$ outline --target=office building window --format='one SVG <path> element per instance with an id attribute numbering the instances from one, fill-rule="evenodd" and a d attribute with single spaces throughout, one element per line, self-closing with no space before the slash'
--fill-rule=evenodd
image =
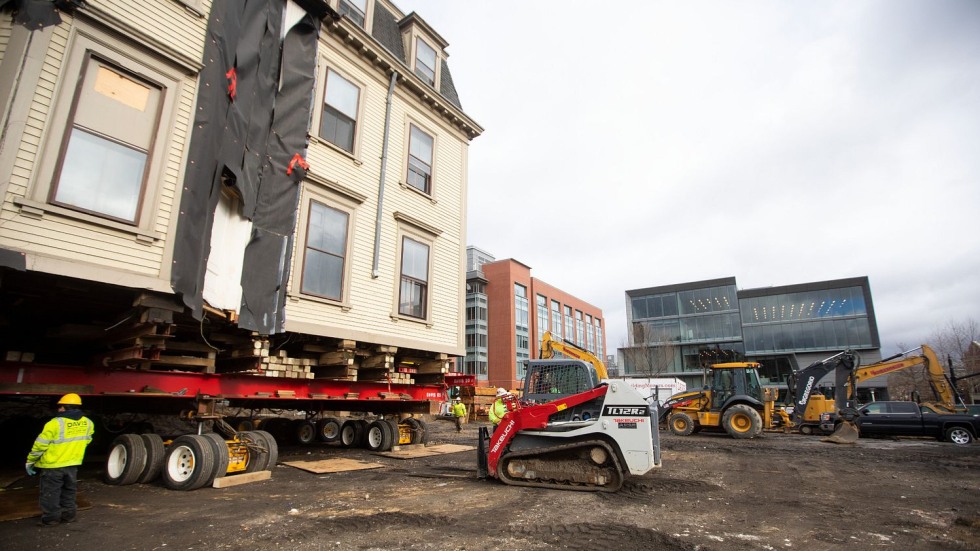
<path id="1" fill-rule="evenodd" d="M 564 339 L 567 341 L 574 341 L 575 330 L 574 329 L 574 320 L 572 312 L 572 308 L 569 306 L 565 306 L 564 309 L 565 331 Z"/>
<path id="2" fill-rule="evenodd" d="M 515 283 L 514 288 L 515 302 L 516 358 L 516 364 L 517 378 L 522 379 L 526 371 L 526 366 L 525 362 L 530 359 L 529 342 L 529 304 L 526 286 Z"/>
<path id="3" fill-rule="evenodd" d="M 596 354 L 599 358 L 603 358 L 605 353 L 604 346 L 604 340 L 602 327 L 602 323 L 601 319 L 595 319 L 596 341 Z"/>
<path id="4" fill-rule="evenodd" d="M 552 299 L 551 304 L 551 330 L 553 337 L 559 340 L 563 338 L 562 332 L 563 322 L 560 303 Z"/>
<path id="5" fill-rule="evenodd" d="M 544 332 L 548 330 L 549 325 L 548 316 L 548 299 L 541 295 L 536 295 L 536 302 L 537 324 L 538 347 L 539 351 Z"/>
<path id="6" fill-rule="evenodd" d="M 591 352 L 595 353 L 595 339 L 594 330 L 593 319 L 591 315 L 586 315 L 586 349 Z"/>
<path id="7" fill-rule="evenodd" d="M 576 344 L 581 347 L 585 348 L 585 326 L 583 317 L 583 313 L 581 311 L 575 310 L 576 340 Z"/>

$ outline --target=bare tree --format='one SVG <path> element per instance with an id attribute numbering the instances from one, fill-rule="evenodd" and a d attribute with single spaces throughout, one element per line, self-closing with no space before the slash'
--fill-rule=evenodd
<path id="1" fill-rule="evenodd" d="M 666 372 L 674 363 L 677 350 L 668 333 L 658 328 L 653 328 L 643 323 L 633 323 L 633 346 L 625 345 L 622 348 L 624 360 L 623 373 L 629 372 L 654 377 Z"/>
<path id="2" fill-rule="evenodd" d="M 959 322 L 951 321 L 931 335 L 927 344 L 932 348 L 943 365 L 944 370 L 948 370 L 948 362 L 952 363 L 953 370 L 957 377 L 963 377 L 980 372 L 980 345 L 974 344 L 980 337 L 980 327 L 974 319 L 969 319 Z M 918 395 L 924 400 L 934 399 L 926 368 L 922 366 L 909 369 L 891 375 L 888 380 L 889 393 L 892 399 L 908 400 Z M 957 390 L 961 396 L 969 402 L 971 396 L 980 392 L 980 376 L 958 381 Z M 910 349 L 903 342 L 898 345 L 901 351 Z"/>

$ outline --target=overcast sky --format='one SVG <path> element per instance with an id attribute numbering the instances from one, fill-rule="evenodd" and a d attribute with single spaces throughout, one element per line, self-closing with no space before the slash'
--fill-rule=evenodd
<path id="1" fill-rule="evenodd" d="M 661 2 L 394 0 L 406 13 L 415 11 L 449 42 L 450 68 L 465 112 L 486 129 L 470 146 L 467 241 L 500 259 L 513 258 L 531 266 L 533 275 L 604 310 L 609 351 L 626 344 L 625 290 L 732 276 L 743 289 L 868 275 L 884 354 L 896 352 L 900 343 L 915 347 L 946 324 L 980 317 L 980 0 L 771 2 L 767 1 Z"/>

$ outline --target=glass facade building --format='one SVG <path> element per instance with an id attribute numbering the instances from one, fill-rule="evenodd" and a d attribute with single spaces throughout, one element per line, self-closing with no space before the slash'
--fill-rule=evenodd
<path id="1" fill-rule="evenodd" d="M 728 361 L 755 361 L 763 365 L 760 374 L 766 384 L 784 385 L 787 377 L 792 371 L 846 349 L 858 350 L 866 364 L 880 359 L 880 347 L 868 279 L 864 277 L 777 287 L 737 290 L 735 277 L 627 291 L 629 346 L 619 351 L 619 362 L 626 374 L 656 374 L 682 378 L 692 389 L 703 385 L 704 368 L 711 364 Z M 875 381 L 875 385 L 884 386 L 885 381 Z"/>

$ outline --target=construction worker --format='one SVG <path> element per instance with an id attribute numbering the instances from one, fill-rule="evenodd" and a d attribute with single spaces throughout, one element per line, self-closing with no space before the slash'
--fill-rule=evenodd
<path id="1" fill-rule="evenodd" d="M 58 414 L 46 424 L 34 443 L 25 466 L 27 474 L 33 477 L 40 469 L 40 505 L 42 516 L 38 526 L 53 526 L 63 522 L 70 523 L 76 521 L 77 466 L 82 463 L 86 447 L 93 439 L 94 423 L 81 413 L 82 400 L 78 394 L 70 393 L 63 396 L 58 402 Z"/>
<path id="2" fill-rule="evenodd" d="M 456 428 L 458 433 L 462 431 L 462 420 L 466 417 L 467 413 L 465 405 L 461 402 L 460 398 L 455 398 L 453 405 L 451 410 L 455 420 Z"/>
<path id="3" fill-rule="evenodd" d="M 490 407 L 488 411 L 488 417 L 495 429 L 502 419 L 505 414 L 509 411 L 506 401 L 510 397 L 510 393 L 503 388 L 498 388 L 496 392 L 496 399 Z"/>

